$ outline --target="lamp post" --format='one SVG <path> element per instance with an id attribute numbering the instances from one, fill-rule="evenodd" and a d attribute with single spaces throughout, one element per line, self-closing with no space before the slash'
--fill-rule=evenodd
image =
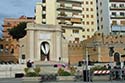
<path id="1" fill-rule="evenodd" d="M 99 43 L 98 46 L 97 43 L 98 42 L 93 42 L 89 44 L 87 44 L 89 43 L 85 44 L 85 71 L 84 69 L 84 65 L 83 67 L 84 81 L 88 82 L 92 79 L 89 77 L 91 77 L 89 68 L 88 67 L 89 63 L 88 65 L 88 61 L 89 59 L 88 58 L 90 53 L 89 52 L 89 48 L 92 48 L 96 46 L 96 44 L 98 47 Z M 99 58 L 98 60 L 100 60 L 100 52 L 98 53 L 99 55 L 98 54 Z M 99 49 L 98 51 L 100 51 Z"/>

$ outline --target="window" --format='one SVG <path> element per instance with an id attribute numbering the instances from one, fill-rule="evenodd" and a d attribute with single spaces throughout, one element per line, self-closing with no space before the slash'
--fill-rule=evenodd
<path id="1" fill-rule="evenodd" d="M 95 23 L 92 21 L 91 24 L 92 25 Z"/>
<path id="2" fill-rule="evenodd" d="M 97 30 L 100 30 L 98 25 Z"/>
<path id="3" fill-rule="evenodd" d="M 62 32 L 65 33 L 66 32 L 65 29 L 62 29 Z"/>
<path id="4" fill-rule="evenodd" d="M 61 2 L 60 7 L 65 7 L 65 5 L 66 4 L 62 3 Z"/>
<path id="5" fill-rule="evenodd" d="M 95 16 L 91 15 L 91 19 L 92 18 Z"/>
<path id="6" fill-rule="evenodd" d="M 103 25 L 101 25 L 101 29 L 103 29 Z"/>
<path id="7" fill-rule="evenodd" d="M 89 18 L 89 15 L 86 15 L 87 18 Z"/>
<path id="8" fill-rule="evenodd" d="M 0 48 L 0 53 L 4 52 L 3 51 L 3 45 L 1 43 Z"/>
<path id="9" fill-rule="evenodd" d="M 102 2 L 100 2 L 100 6 L 102 6 Z"/>
<path id="10" fill-rule="evenodd" d="M 85 24 L 84 20 L 83 23 L 84 24 Z"/>
<path id="11" fill-rule="evenodd" d="M 83 14 L 83 19 L 85 17 Z"/>
<path id="12" fill-rule="evenodd" d="M 43 11 L 46 11 L 46 7 L 43 7 Z"/>
<path id="13" fill-rule="evenodd" d="M 97 16 L 99 16 L 98 12 L 97 11 Z"/>
<path id="14" fill-rule="evenodd" d="M 86 29 L 82 29 L 82 32 L 86 31 L 84 30 Z"/>
<path id="15" fill-rule="evenodd" d="M 121 21 L 119 22 L 123 25 L 125 25 L 125 21 Z"/>
<path id="16" fill-rule="evenodd" d="M 102 10 L 100 10 L 101 15 L 102 14 Z"/>
<path id="17" fill-rule="evenodd" d="M 112 7 L 116 8 L 116 4 L 111 4 L 111 8 Z"/>
<path id="18" fill-rule="evenodd" d="M 94 30 L 95 29 L 91 29 L 92 33 Z"/>
<path id="19" fill-rule="evenodd" d="M 85 35 L 81 36 L 84 38 L 85 38 Z"/>
<path id="20" fill-rule="evenodd" d="M 93 8 L 89 9 L 92 11 L 93 11 Z"/>
<path id="21" fill-rule="evenodd" d="M 116 12 L 112 12 L 112 15 L 115 16 L 116 16 Z"/>
<path id="22" fill-rule="evenodd" d="M 46 17 L 45 13 L 44 15 L 43 13 L 42 18 L 45 19 Z"/>
<path id="23" fill-rule="evenodd" d="M 75 41 L 79 41 L 79 38 L 75 38 Z"/>
<path id="24" fill-rule="evenodd" d="M 86 4 L 88 4 L 88 1 L 86 1 Z"/>
<path id="25" fill-rule="evenodd" d="M 90 4 L 92 5 L 93 3 L 91 0 Z"/>
<path id="26" fill-rule="evenodd" d="M 86 8 L 86 11 L 89 11 L 89 8 Z"/>
<path id="27" fill-rule="evenodd" d="M 43 3 L 46 3 L 46 0 L 42 0 Z"/>
<path id="28" fill-rule="evenodd" d="M 11 54 L 15 53 L 14 52 L 14 48 L 11 49 Z"/>
<path id="29" fill-rule="evenodd" d="M 87 34 L 87 38 L 90 38 L 89 34 L 88 36 Z"/>
<path id="30" fill-rule="evenodd" d="M 46 22 L 42 22 L 42 24 L 46 24 Z"/>
<path id="31" fill-rule="evenodd" d="M 101 21 L 103 21 L 103 17 L 101 17 Z"/>
<path id="32" fill-rule="evenodd" d="M 120 16 L 125 16 L 125 13 L 124 12 L 120 12 Z"/>
<path id="33" fill-rule="evenodd" d="M 124 7 L 124 4 L 122 4 L 118 5 L 122 8 Z"/>
<path id="34" fill-rule="evenodd" d="M 117 21 L 113 20 L 112 23 L 112 25 L 116 25 L 117 23 Z"/>
<path id="35" fill-rule="evenodd" d="M 89 21 L 88 20 L 86 24 L 89 25 Z"/>
<path id="36" fill-rule="evenodd" d="M 87 29 L 88 33 L 90 30 L 91 29 Z"/>
<path id="37" fill-rule="evenodd" d="M 73 33 L 79 33 L 79 30 L 73 30 Z"/>
<path id="38" fill-rule="evenodd" d="M 84 8 L 81 9 L 84 11 Z"/>

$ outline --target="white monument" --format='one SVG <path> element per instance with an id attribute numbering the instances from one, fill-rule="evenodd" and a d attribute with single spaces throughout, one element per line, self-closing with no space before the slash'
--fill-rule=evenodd
<path id="1" fill-rule="evenodd" d="M 40 24 L 28 23 L 27 26 L 26 31 L 27 29 L 27 35 L 21 40 L 20 44 L 24 45 L 23 49 L 22 50 L 23 54 L 27 55 L 26 56 L 26 60 L 30 60 L 28 59 L 35 61 L 55 61 L 64 60 L 64 62 L 68 62 L 68 56 L 67 52 L 69 50 L 67 49 L 64 50 L 68 50 L 63 53 L 62 52 L 64 46 L 62 44 L 62 31 L 61 26 L 57 25 L 46 25 Z M 64 55 L 66 56 L 63 56 Z M 21 59 L 21 56 L 20 57 Z"/>

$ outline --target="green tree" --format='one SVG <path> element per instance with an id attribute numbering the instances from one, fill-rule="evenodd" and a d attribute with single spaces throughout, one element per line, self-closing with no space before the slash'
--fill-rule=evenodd
<path id="1" fill-rule="evenodd" d="M 17 26 L 16 26 L 11 29 L 8 30 L 10 36 L 11 34 L 12 38 L 17 40 L 17 41 L 21 38 L 23 38 L 26 34 L 26 29 L 25 31 L 26 25 L 28 23 L 24 22 L 19 23 Z"/>

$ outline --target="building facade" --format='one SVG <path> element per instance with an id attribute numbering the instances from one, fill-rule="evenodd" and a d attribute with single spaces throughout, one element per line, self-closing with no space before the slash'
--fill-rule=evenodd
<path id="1" fill-rule="evenodd" d="M 97 15 L 97 31 L 103 32 L 103 34 L 108 35 L 109 35 L 109 34 L 111 31 L 110 25 L 110 21 L 109 10 L 110 12 L 109 7 L 109 0 L 96 0 L 96 7 L 97 13 L 96 11 Z"/>
<path id="2" fill-rule="evenodd" d="M 82 34 L 84 39 L 86 39 L 91 38 L 93 34 L 97 31 L 97 20 L 96 11 L 97 13 L 96 6 L 96 0 L 82 0 L 83 6 L 83 13 L 82 11 L 83 15 L 83 29 Z"/>
<path id="3" fill-rule="evenodd" d="M 109 4 L 110 10 L 110 19 L 111 29 L 114 33 L 115 34 L 119 34 L 119 33 L 123 35 L 124 33 L 125 35 L 125 1 L 123 0 L 109 0 L 110 2 L 109 1 L 110 6 Z"/>
<path id="4" fill-rule="evenodd" d="M 69 51 L 68 49 L 69 55 L 68 53 L 69 57 L 69 60 L 71 64 L 78 63 L 80 61 L 86 61 L 84 60 L 88 59 L 88 61 L 97 62 L 108 62 L 108 63 L 112 61 L 113 62 L 115 62 L 114 54 L 117 52 L 121 55 L 119 57 L 121 62 L 125 61 L 125 58 L 123 57 L 125 54 L 125 36 L 123 35 L 105 35 L 101 32 L 96 32 L 93 36 L 93 37 L 83 41 L 79 43 L 74 43 L 76 42 L 70 43 L 68 45 Z M 110 47 L 113 47 L 114 49 L 114 51 L 113 56 L 110 56 L 109 53 Z"/>
<path id="5" fill-rule="evenodd" d="M 47 24 L 61 25 L 63 28 L 63 34 L 66 40 L 67 39 L 69 41 L 81 41 L 83 40 L 91 37 L 97 29 L 97 22 L 95 21 L 96 19 L 96 1 L 94 0 L 89 0 L 91 1 L 85 0 L 50 0 L 52 1 L 46 0 L 42 0 L 42 2 L 38 2 L 36 5 L 36 12 L 35 17 L 36 17 L 35 21 L 36 23 Z"/>

